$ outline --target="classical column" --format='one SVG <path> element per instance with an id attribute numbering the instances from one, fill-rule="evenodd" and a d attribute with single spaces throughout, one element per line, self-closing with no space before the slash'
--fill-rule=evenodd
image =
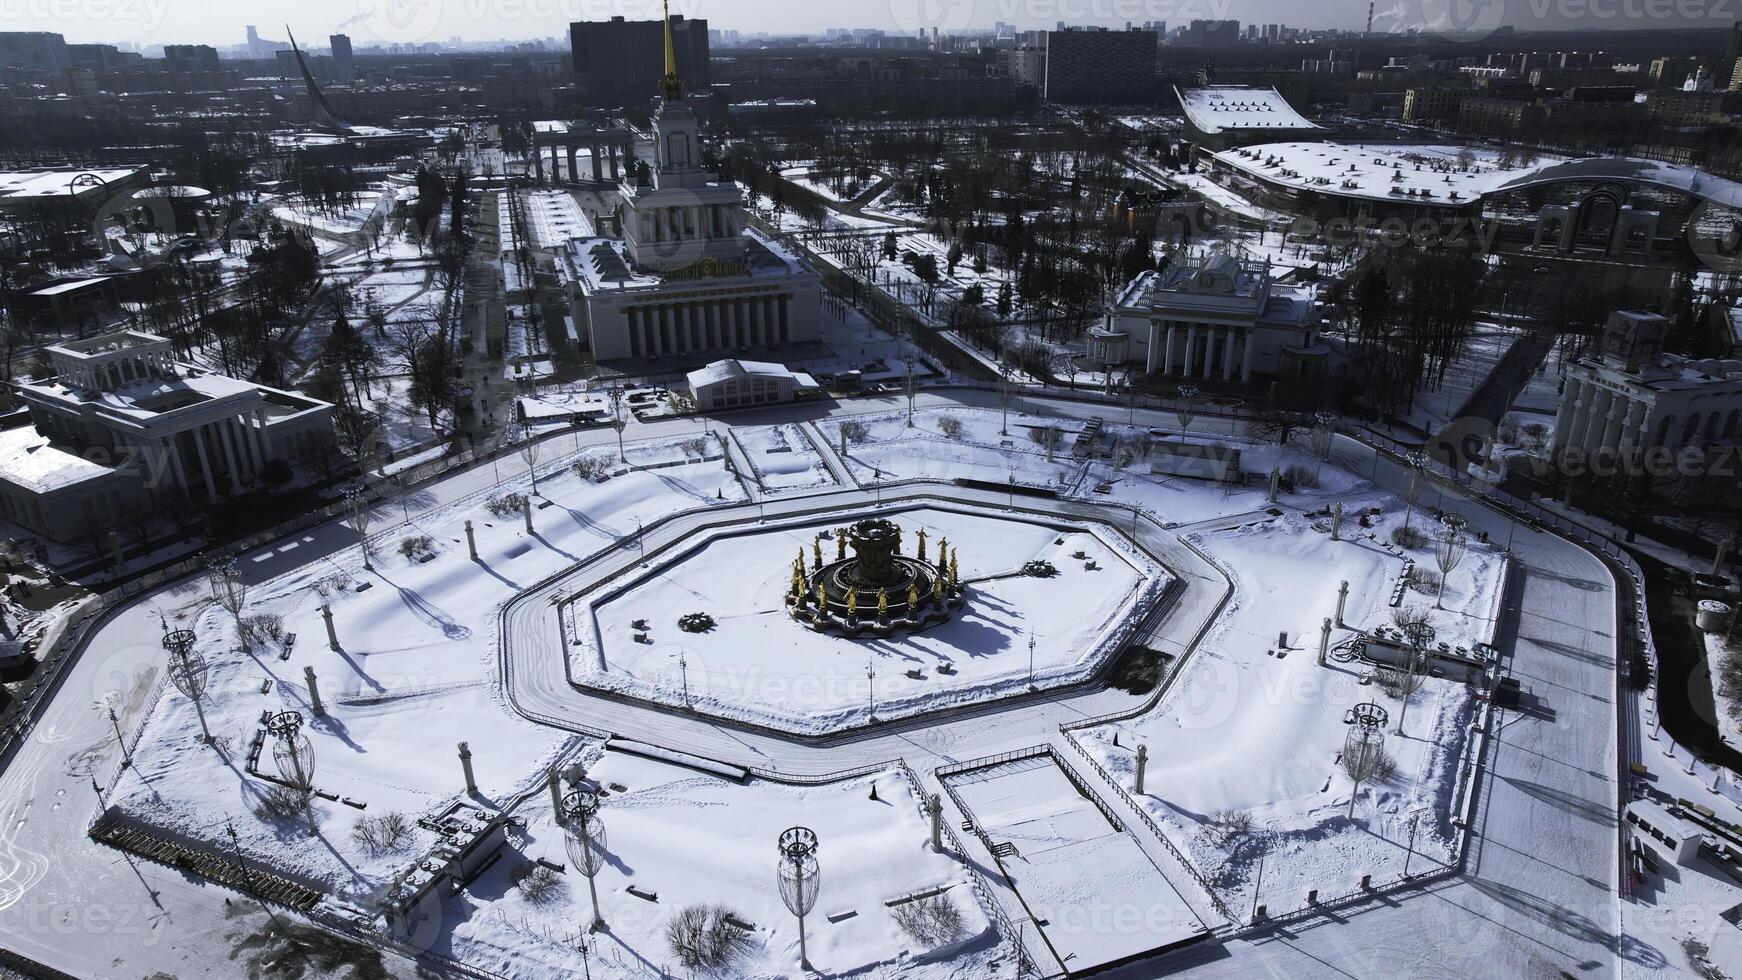
<path id="1" fill-rule="evenodd" d="M 1596 387 L 1586 382 L 1579 382 L 1577 389 L 1576 396 L 1573 400 L 1570 423 L 1564 430 L 1566 434 L 1562 443 L 1563 448 L 1582 447 L 1585 430 L 1589 420 L 1596 394 Z M 1557 429 L 1557 437 L 1561 430 Z"/>
<path id="2" fill-rule="evenodd" d="M 1624 396 L 1614 396 L 1612 400 L 1600 447 L 1612 451 L 1619 451 L 1625 427 L 1625 421 L 1634 403 L 1632 399 Z"/>
<path id="3" fill-rule="evenodd" d="M 1182 376 L 1188 377 L 1192 376 L 1192 362 L 1197 340 L 1197 325 L 1190 325 L 1188 329 L 1182 361 Z"/>
<path id="4" fill-rule="evenodd" d="M 580 179 L 577 163 L 577 147 L 574 143 L 570 143 L 565 146 L 569 179 L 577 181 Z"/>
<path id="5" fill-rule="evenodd" d="M 1208 379 L 1213 376 L 1214 366 L 1215 341 L 1219 332 L 1218 328 L 1212 327 L 1206 331 L 1203 355 L 1202 377 Z"/>
<path id="6" fill-rule="evenodd" d="M 1174 321 L 1168 321 L 1166 329 L 1162 374 L 1166 376 L 1171 376 L 1174 368 L 1174 351 L 1176 332 L 1176 327 Z"/>
<path id="7" fill-rule="evenodd" d="M 706 326 L 708 333 L 708 347 L 712 350 L 717 350 L 723 346 L 720 335 L 720 323 L 721 307 L 719 302 L 714 301 L 706 304 Z"/>
<path id="8" fill-rule="evenodd" d="M 172 435 L 159 441 L 168 460 L 175 478 L 176 485 L 184 496 L 189 494 L 189 487 L 186 473 L 182 460 L 177 436 Z"/>
<path id="9" fill-rule="evenodd" d="M 789 343 L 791 339 L 790 318 L 790 306 L 791 296 L 784 294 L 779 297 L 777 306 L 778 310 L 779 340 L 782 344 Z"/>
<path id="10" fill-rule="evenodd" d="M 253 436 L 260 456 L 262 468 L 271 457 L 266 440 L 266 427 L 267 419 L 263 409 L 257 408 L 253 412 L 254 418 Z"/>
<path id="11" fill-rule="evenodd" d="M 708 346 L 706 337 L 705 310 L 703 304 L 698 301 L 692 301 L 687 306 L 692 350 L 706 350 Z"/>
<path id="12" fill-rule="evenodd" d="M 239 494 L 242 490 L 239 456 L 235 447 L 228 420 L 222 420 L 213 424 L 222 447 L 229 470 L 229 476 L 232 492 Z"/>
<path id="13" fill-rule="evenodd" d="M 1256 327 L 1245 332 L 1242 345 L 1243 349 L 1242 355 L 1241 378 L 1242 383 L 1249 383 L 1251 375 L 1251 364 Z"/>
<path id="14" fill-rule="evenodd" d="M 1606 389 L 1597 391 L 1594 403 L 1585 415 L 1585 428 L 1581 445 L 1587 453 L 1593 452 L 1601 446 L 1605 427 L 1608 423 L 1608 414 L 1615 398 L 1614 394 Z"/>
<path id="15" fill-rule="evenodd" d="M 1645 440 L 1643 429 L 1647 412 L 1647 403 L 1643 400 L 1635 399 L 1630 401 L 1630 407 L 1622 426 L 1619 444 L 1619 449 L 1624 456 L 1631 455 Z"/>
<path id="16" fill-rule="evenodd" d="M 1224 382 L 1231 381 L 1233 374 L 1233 358 L 1236 335 L 1236 328 L 1228 327 L 1224 332 L 1223 368 L 1222 377 Z"/>
<path id="17" fill-rule="evenodd" d="M 257 414 L 251 409 L 246 415 L 237 419 L 247 452 L 247 456 L 251 459 L 254 472 L 258 474 L 265 464 L 256 438 L 257 434 L 254 427 L 251 423 Z"/>
<path id="18" fill-rule="evenodd" d="M 589 147 L 592 174 L 594 182 L 603 182 L 601 165 L 599 144 L 595 141 Z"/>
<path id="19" fill-rule="evenodd" d="M 1563 447 L 1568 444 L 1571 431 L 1571 424 L 1583 384 L 1579 381 L 1569 378 L 1562 393 L 1560 403 L 1554 425 L 1556 442 Z"/>
<path id="20" fill-rule="evenodd" d="M 202 428 L 193 428 L 192 432 L 208 496 L 211 499 L 216 499 L 218 495 L 210 464 L 210 460 L 204 442 Z"/>
<path id="21" fill-rule="evenodd" d="M 538 182 L 543 183 L 545 179 L 545 175 L 543 161 L 541 153 L 536 144 L 536 137 L 535 142 L 531 156 L 535 166 L 535 174 Z"/>

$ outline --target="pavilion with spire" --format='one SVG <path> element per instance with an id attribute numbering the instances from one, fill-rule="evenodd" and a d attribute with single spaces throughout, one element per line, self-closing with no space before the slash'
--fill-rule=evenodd
<path id="1" fill-rule="evenodd" d="M 677 70 L 668 7 L 664 25 L 664 73 L 658 82 L 651 114 L 652 165 L 645 180 L 631 170 L 620 182 L 622 238 L 576 238 L 563 256 L 564 277 L 572 288 L 575 324 L 588 340 L 595 360 L 643 360 L 697 365 L 732 353 L 763 352 L 819 339 L 821 310 L 820 277 L 798 256 L 746 222 L 740 188 L 704 167 L 700 126 Z"/>

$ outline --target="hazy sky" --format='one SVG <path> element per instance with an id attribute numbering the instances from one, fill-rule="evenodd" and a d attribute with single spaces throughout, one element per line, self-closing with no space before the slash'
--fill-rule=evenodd
<path id="1" fill-rule="evenodd" d="M 0 30 L 41 30 L 61 33 L 74 42 L 204 43 L 218 45 L 242 42 L 246 24 L 257 24 L 263 37 L 283 40 L 286 21 L 302 43 L 323 47 L 328 34 L 343 31 L 359 46 L 377 42 L 443 40 L 456 35 L 469 40 L 565 36 L 568 22 L 611 18 L 647 19 L 659 16 L 659 0 L 296 0 L 0 0 Z M 817 32 L 828 27 L 868 27 L 898 29 L 988 27 L 1001 20 L 1027 28 L 1052 26 L 1058 21 L 1110 25 L 1157 20 L 1178 24 L 1194 19 L 1232 19 L 1261 22 L 1278 21 L 1304 27 L 1360 27 L 1366 16 L 1366 0 L 1055 0 L 697 0 L 672 0 L 672 13 L 707 18 L 713 27 L 751 32 Z M 1451 0 L 1403 0 L 1414 3 Z"/>
<path id="2" fill-rule="evenodd" d="M 611 18 L 648 19 L 660 15 L 657 0 L 195 0 L 0 0 L 0 31 L 39 30 L 58 32 L 74 42 L 205 43 L 219 45 L 242 42 L 246 24 L 257 24 L 263 37 L 283 40 L 285 22 L 310 47 L 324 47 L 329 33 L 348 32 L 358 46 L 381 42 L 517 39 L 563 36 L 570 21 Z M 672 13 L 708 18 L 712 27 L 753 32 L 818 32 L 827 27 L 870 27 L 911 32 L 935 26 L 945 31 L 1009 22 L 1024 28 L 1050 27 L 1059 22 L 1116 26 L 1162 19 L 1172 27 L 1194 19 L 1235 19 L 1247 23 L 1277 22 L 1299 27 L 1359 29 L 1367 18 L 1368 0 L 802 0 L 672 0 Z M 1375 29 L 1392 31 L 1413 27 L 1429 30 L 1448 25 L 1477 37 L 1503 23 L 1521 28 L 1726 27 L 1742 8 L 1736 0 L 1376 0 Z"/>

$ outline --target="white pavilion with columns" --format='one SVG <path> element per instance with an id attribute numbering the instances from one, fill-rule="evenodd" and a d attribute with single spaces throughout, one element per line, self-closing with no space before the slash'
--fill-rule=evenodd
<path id="1" fill-rule="evenodd" d="M 269 463 L 277 459 L 288 465 L 333 451 L 332 405 L 297 394 L 227 377 L 174 359 L 171 341 L 145 332 L 125 330 L 45 348 L 53 376 L 15 383 L 19 395 L 29 408 L 33 434 L 48 441 L 29 450 L 34 455 L 48 449 L 88 464 L 84 477 L 102 488 L 101 494 L 82 493 L 77 481 L 10 480 L 19 461 L 0 459 L 0 481 L 24 495 L 54 492 L 53 508 L 40 500 L 22 499 L 5 513 L 28 524 L 19 514 L 39 517 L 42 533 L 63 538 L 70 524 L 81 530 L 118 521 L 142 501 L 179 497 L 214 500 L 258 486 Z"/>
<path id="2" fill-rule="evenodd" d="M 1316 292 L 1312 286 L 1276 283 L 1264 262 L 1245 262 L 1225 254 L 1212 254 L 1196 260 L 1181 261 L 1160 272 L 1145 272 L 1129 283 L 1109 309 L 1102 325 L 1089 331 L 1089 358 L 1104 369 L 1133 364 L 1143 373 L 1173 377 L 1247 383 L 1256 374 L 1296 378 L 1315 370 L 1330 353 L 1317 340 Z"/>
<path id="3" fill-rule="evenodd" d="M 1660 447 L 1674 450 L 1736 444 L 1742 415 L 1742 359 L 1690 359 L 1661 351 L 1670 322 L 1661 315 L 1635 311 L 1615 311 L 1607 320 L 1598 356 L 1580 358 L 1569 365 L 1556 419 L 1553 446 L 1555 453 L 1613 454 L 1623 458 Z"/>

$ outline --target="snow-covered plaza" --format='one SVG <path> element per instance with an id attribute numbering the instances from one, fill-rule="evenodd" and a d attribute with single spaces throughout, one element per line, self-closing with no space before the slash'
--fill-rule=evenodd
<path id="1" fill-rule="evenodd" d="M 909 426 L 905 409 L 644 423 L 620 447 L 610 428 L 562 434 L 373 506 L 359 536 L 355 518 L 236 556 L 231 571 L 176 582 L 119 613 L 92 642 L 138 653 L 134 670 L 93 682 L 130 746 L 125 767 L 90 766 L 104 793 L 95 827 L 104 839 L 216 855 L 303 898 L 309 917 L 359 943 L 505 976 L 633 975 L 679 969 L 671 930 L 716 905 L 730 914 L 730 976 L 800 976 L 798 926 L 774 889 L 781 829 L 805 826 L 820 838 L 821 896 L 806 921 L 806 951 L 816 970 L 911 976 L 1008 975 L 1019 957 L 1045 975 L 1147 957 L 1406 882 L 1457 867 L 1467 836 L 1467 798 L 1489 711 L 1482 695 L 1512 561 L 1476 527 L 1440 521 L 1454 495 L 1437 489 L 1408 502 L 1360 447 L 1269 443 L 1218 420 L 1094 419 L 1068 402 L 989 407 L 945 395 L 924 397 Z M 899 554 L 937 565 L 947 541 L 962 601 L 936 623 L 879 629 L 876 592 L 859 597 L 859 635 L 819 627 L 794 607 L 794 581 L 851 554 L 843 531 L 871 517 L 900 527 Z M 1221 484 L 1158 472 L 1158 439 L 1239 449 L 1243 479 Z M 161 627 L 191 630 L 210 679 L 197 704 L 168 682 L 155 649 Z M 1344 761 L 1355 706 L 1384 709 L 1384 764 L 1355 779 Z M 609 836 L 591 883 L 566 850 L 586 821 L 562 811 L 583 793 Z M 301 805 L 273 716 L 300 715 L 313 791 Z M 1422 666 L 1401 680 L 1379 652 L 1412 616 L 1427 636 Z M 1447 535 L 1459 536 L 1459 560 L 1442 560 Z"/>
<path id="2" fill-rule="evenodd" d="M 573 676 L 579 683 L 781 728 L 819 734 L 1092 678 L 1166 590 L 1172 578 L 1110 527 L 1058 520 L 1043 514 L 968 507 L 941 497 L 935 502 L 866 512 L 894 521 L 911 536 L 929 535 L 934 558 L 939 547 L 952 547 L 965 593 L 961 611 L 939 624 L 879 637 L 846 637 L 812 629 L 790 610 L 793 555 L 822 555 L 824 534 L 832 558 L 845 525 L 861 517 L 858 511 L 831 511 L 826 522 L 808 516 L 780 525 L 733 526 L 678 544 L 672 554 L 650 557 L 648 570 L 597 595 L 581 593 L 574 608 Z M 708 616 L 706 630 L 686 632 L 677 622 L 688 613 Z M 877 597 L 868 591 L 863 598 L 865 619 L 874 621 Z M 1039 575 L 1024 570 L 1039 562 Z"/>

